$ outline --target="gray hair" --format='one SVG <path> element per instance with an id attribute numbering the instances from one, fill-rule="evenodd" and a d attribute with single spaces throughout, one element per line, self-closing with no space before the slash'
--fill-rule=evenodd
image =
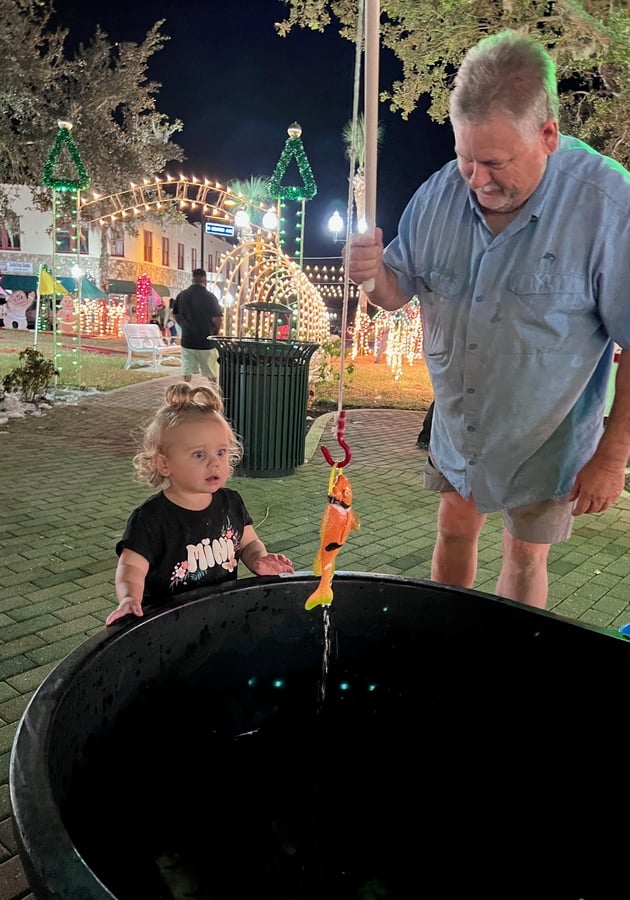
<path id="1" fill-rule="evenodd" d="M 522 132 L 536 131 L 549 117 L 558 118 L 559 104 L 555 64 L 546 49 L 529 35 L 507 30 L 481 40 L 467 52 L 458 70 L 450 98 L 450 121 L 472 124 L 481 124 L 496 115 L 508 116 Z"/>

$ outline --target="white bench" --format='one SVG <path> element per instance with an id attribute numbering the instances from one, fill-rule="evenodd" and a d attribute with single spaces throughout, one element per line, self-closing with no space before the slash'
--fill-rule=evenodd
<path id="1" fill-rule="evenodd" d="M 121 326 L 126 340 L 128 353 L 124 369 L 130 369 L 133 364 L 141 365 L 148 364 L 155 370 L 164 360 L 181 361 L 181 346 L 169 344 L 163 336 L 158 326 L 154 324 L 134 324 L 128 323 Z"/>

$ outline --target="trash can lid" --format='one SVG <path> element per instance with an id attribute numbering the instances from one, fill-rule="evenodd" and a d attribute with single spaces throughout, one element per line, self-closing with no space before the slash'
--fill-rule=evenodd
<path id="1" fill-rule="evenodd" d="M 272 312 L 293 314 L 293 310 L 288 305 L 279 303 L 274 303 L 262 301 L 256 301 L 242 305 L 241 309 L 246 310 L 265 312 Z"/>

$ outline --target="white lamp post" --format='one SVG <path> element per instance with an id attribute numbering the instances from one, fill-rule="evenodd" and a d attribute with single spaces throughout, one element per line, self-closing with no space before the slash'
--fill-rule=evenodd
<path id="1" fill-rule="evenodd" d="M 250 222 L 249 216 L 244 208 L 240 208 L 236 213 L 234 219 L 234 223 L 241 233 L 245 232 L 249 230 Z"/>
<path id="2" fill-rule="evenodd" d="M 262 221 L 263 227 L 270 231 L 276 231 L 278 224 L 278 217 L 275 210 L 271 208 L 265 212 Z"/>
<path id="3" fill-rule="evenodd" d="M 85 273 L 83 269 L 78 265 L 74 264 L 71 269 L 71 273 L 77 284 L 77 293 L 79 304 L 82 300 L 82 280 Z"/>
<path id="4" fill-rule="evenodd" d="M 338 242 L 338 233 L 344 229 L 344 221 L 339 212 L 335 211 L 328 221 L 328 226 L 329 230 L 333 233 L 333 238 L 334 242 Z"/>

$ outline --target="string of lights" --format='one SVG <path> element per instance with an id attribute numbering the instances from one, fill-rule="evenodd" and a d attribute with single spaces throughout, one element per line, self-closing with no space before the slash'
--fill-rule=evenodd
<path id="1" fill-rule="evenodd" d="M 53 281 L 57 276 L 57 255 L 62 237 L 69 235 L 70 247 L 77 255 L 77 271 L 80 258 L 80 192 L 89 186 L 90 180 L 81 156 L 72 136 L 72 122 L 59 118 L 56 138 L 45 162 L 42 177 L 42 184 L 51 189 L 53 213 L 52 242 L 52 271 Z M 56 373 L 55 381 L 63 374 L 67 383 L 81 384 L 81 350 L 80 305 L 81 297 L 73 298 L 69 295 L 63 295 L 59 304 L 53 295 L 52 309 L 53 329 L 53 356 Z"/>

